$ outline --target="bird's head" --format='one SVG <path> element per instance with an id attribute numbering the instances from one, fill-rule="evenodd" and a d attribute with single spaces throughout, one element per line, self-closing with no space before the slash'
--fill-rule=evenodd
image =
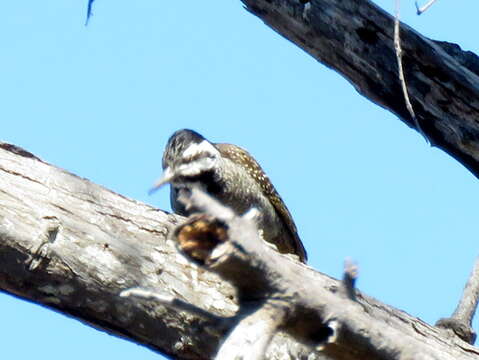
<path id="1" fill-rule="evenodd" d="M 156 190 L 166 183 L 170 183 L 181 182 L 189 179 L 193 180 L 210 171 L 214 168 L 217 163 L 220 156 L 218 149 L 201 135 L 192 130 L 187 129 L 183 129 L 175 132 L 169 139 L 164 152 L 162 161 L 163 173 L 161 177 L 157 180 L 151 189 L 150 193 Z"/>

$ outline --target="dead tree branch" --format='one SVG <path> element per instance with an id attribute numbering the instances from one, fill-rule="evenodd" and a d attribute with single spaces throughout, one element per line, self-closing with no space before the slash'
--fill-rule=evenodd
<path id="1" fill-rule="evenodd" d="M 148 302 L 133 304 L 131 300 L 119 297 L 120 291 L 137 286 L 159 290 L 166 295 L 172 295 L 215 314 L 227 317 L 235 313 L 234 292 L 231 286 L 219 280 L 217 276 L 203 271 L 180 255 L 172 242 L 165 241 L 168 228 L 175 226 L 181 218 L 150 207 L 119 195 L 79 177 L 45 163 L 26 151 L 9 144 L 0 143 L 0 290 L 54 309 L 107 332 L 131 340 L 180 359 L 205 359 L 215 354 L 224 329 L 218 330 L 215 316 L 208 319 Z"/>
<path id="2" fill-rule="evenodd" d="M 184 253 L 194 261 L 201 261 L 207 269 L 220 275 L 237 289 L 239 305 L 238 316 L 245 318 L 246 325 L 240 321 L 227 337 L 219 353 L 226 356 L 217 358 L 257 359 L 262 358 L 262 351 L 276 329 L 280 328 L 299 341 L 319 349 L 326 355 L 334 359 L 450 359 L 467 358 L 472 355 L 460 350 L 464 345 L 453 347 L 455 353 L 448 353 L 451 347 L 430 341 L 435 337 L 433 328 L 416 328 L 417 324 L 407 327 L 388 316 L 390 322 L 385 324 L 384 320 L 360 293 L 354 302 L 348 295 L 338 291 L 325 290 L 306 266 L 280 254 L 260 239 L 254 221 L 249 214 L 239 217 L 199 190 L 192 190 L 191 205 L 205 212 L 206 217 L 198 217 L 193 221 L 199 224 L 193 232 L 191 224 L 180 225 L 174 235 Z M 250 318 L 262 329 L 259 343 L 256 347 L 251 337 L 252 333 L 258 334 Z M 205 251 L 199 239 L 209 239 L 209 251 Z M 202 247 L 200 260 L 196 247 Z M 254 348 L 254 353 L 246 351 Z"/>
<path id="3" fill-rule="evenodd" d="M 265 335 L 254 348 L 260 351 L 268 345 L 273 329 L 280 327 L 282 332 L 275 334 L 267 351 L 267 359 L 299 358 L 320 359 L 474 359 L 479 353 L 475 348 L 454 337 L 449 338 L 439 329 L 357 292 L 354 302 L 340 290 L 343 284 L 278 253 L 258 240 L 251 225 L 252 212 L 243 218 L 234 217 L 219 205 L 203 205 L 209 212 L 231 227 L 228 233 L 215 232 L 215 238 L 223 239 L 220 245 L 213 241 L 199 252 L 195 251 L 195 241 L 185 235 L 182 250 L 189 249 L 199 263 L 207 255 L 217 260 L 205 266 L 229 281 L 223 281 L 214 273 L 199 268 L 179 254 L 173 242 L 167 240 L 168 229 L 177 225 L 182 219 L 121 196 L 81 178 L 43 162 L 28 152 L 12 145 L 1 143 L 0 151 L 0 290 L 60 311 L 94 327 L 131 340 L 180 359 L 211 359 L 218 350 L 221 340 L 239 324 L 245 328 L 256 316 L 263 317 L 262 304 L 279 309 L 280 316 L 264 324 Z M 140 301 L 118 296 L 123 290 L 139 286 L 163 294 L 162 301 Z M 233 352 L 242 339 L 233 337 L 225 349 Z M 192 311 L 185 303 L 203 311 Z M 230 320 L 221 324 L 220 318 Z"/>
<path id="4" fill-rule="evenodd" d="M 449 318 L 440 319 L 436 324 L 436 326 L 452 330 L 454 334 L 455 334 L 465 341 L 473 344 L 476 338 L 476 334 L 472 327 L 472 321 L 478 305 L 479 297 L 479 260 L 477 258 L 468 281 L 465 286 L 463 294 L 457 307 L 452 316 Z"/>
<path id="5" fill-rule="evenodd" d="M 429 142 L 428 138 L 424 133 L 420 125 L 416 116 L 409 97 L 408 87 L 406 81 L 404 74 L 404 70 L 402 58 L 402 53 L 400 27 L 400 0 L 396 0 L 395 3 L 394 35 L 394 44 L 396 55 L 398 67 L 398 74 L 400 83 L 406 106 L 409 113 L 416 129 L 424 138 L 428 142 Z"/>
<path id="6" fill-rule="evenodd" d="M 372 101 L 394 113 L 409 126 L 416 127 L 405 103 L 397 73 L 397 64 L 394 46 L 394 18 L 368 0 L 313 0 L 309 1 L 285 0 L 242 0 L 247 10 L 257 16 L 269 26 L 304 50 L 319 61 L 343 75 L 354 86 L 357 91 Z M 463 51 L 455 44 L 431 40 L 421 35 L 406 25 L 400 25 L 403 69 L 410 101 L 422 130 L 433 146 L 437 146 L 457 159 L 473 173 L 479 177 L 479 80 L 479 59 L 474 53 Z"/>
<path id="7" fill-rule="evenodd" d="M 431 0 L 426 3 L 426 4 L 421 7 L 419 5 L 417 1 L 415 3 L 417 11 L 417 15 L 420 15 L 429 9 L 436 1 L 437 0 Z"/>
<path id="8" fill-rule="evenodd" d="M 91 17 L 93 14 L 93 2 L 96 0 L 88 0 L 87 9 L 86 19 L 85 22 L 85 26 L 87 26 Z"/>

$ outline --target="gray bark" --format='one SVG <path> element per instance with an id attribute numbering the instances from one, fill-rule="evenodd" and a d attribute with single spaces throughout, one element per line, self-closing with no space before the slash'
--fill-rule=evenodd
<path id="1" fill-rule="evenodd" d="M 233 284 L 238 292 L 239 307 L 238 317 L 241 321 L 234 325 L 234 329 L 227 337 L 219 352 L 226 355 L 219 359 L 262 359 L 261 348 L 279 327 L 299 341 L 321 350 L 324 355 L 333 359 L 463 359 L 477 357 L 479 351 L 471 347 L 463 347 L 456 337 L 447 337 L 447 332 L 435 330 L 418 320 L 392 309 L 382 312 L 387 308 L 353 289 L 351 280 L 345 279 L 342 284 L 335 283 L 325 287 L 327 280 L 318 278 L 318 274 L 297 261 L 293 256 L 282 255 L 259 238 L 254 218 L 248 213 L 241 217 L 237 216 L 200 190 L 194 190 L 189 201 L 195 208 L 200 209 L 207 217 L 197 218 L 184 225 L 179 226 L 173 237 L 178 241 L 180 249 L 188 256 L 194 256 L 204 245 L 196 239 L 207 237 L 214 244 L 202 258 L 205 267 Z M 261 328 L 261 343 L 251 342 L 251 334 Z M 351 279 L 356 276 L 355 266 L 347 265 L 345 271 Z M 202 230 L 193 232 L 190 222 L 203 225 L 195 227 Z M 226 229 L 227 236 L 216 236 L 212 234 L 222 234 L 217 228 Z M 256 327 L 250 322 L 253 317 Z M 350 296 L 354 290 L 355 296 Z"/>
<path id="2" fill-rule="evenodd" d="M 0 144 L 0 279 L 0 288 L 4 291 L 72 316 L 92 326 L 145 345 L 153 349 L 180 359 L 200 359 L 211 358 L 217 350 L 221 340 L 234 324 L 219 326 L 218 317 L 233 317 L 238 309 L 235 293 L 232 286 L 213 273 L 200 269 L 178 252 L 173 242 L 166 237 L 168 229 L 178 224 L 181 218 L 124 197 L 40 160 L 28 152 L 8 144 Z M 312 290 L 322 315 L 317 319 L 324 322 L 333 318 L 343 325 L 341 339 L 320 351 L 315 344 L 306 345 L 292 337 L 288 331 L 275 335 L 267 351 L 269 359 L 307 358 L 312 359 L 357 359 L 359 355 L 369 359 L 407 359 L 411 350 L 399 351 L 401 346 L 415 344 L 419 352 L 429 359 L 473 359 L 479 354 L 475 348 L 441 330 L 359 293 L 361 307 L 345 298 L 339 290 L 341 283 L 306 266 L 281 256 L 272 263 L 283 269 L 292 269 L 305 294 Z M 214 314 L 210 317 L 162 306 L 154 302 L 136 301 L 118 296 L 121 291 L 136 286 L 153 289 L 159 293 L 173 296 Z M 385 347 L 398 351 L 401 357 L 386 357 Z M 239 319 L 246 314 L 239 312 Z"/>
<path id="3" fill-rule="evenodd" d="M 406 107 L 398 75 L 398 69 L 394 47 L 394 18 L 368 0 L 242 0 L 247 9 L 280 34 L 291 41 L 319 61 L 344 76 L 358 92 L 377 104 L 391 111 L 412 128 L 416 126 Z M 463 50 L 455 44 L 428 39 L 402 23 L 400 30 L 404 73 L 412 105 L 420 126 L 432 145 L 440 148 L 454 157 L 472 172 L 475 176 L 479 176 L 479 77 L 479 58 L 474 54 Z"/>
<path id="4" fill-rule="evenodd" d="M 236 307 L 231 299 L 232 289 L 213 274 L 200 270 L 177 252 L 172 242 L 165 241 L 168 227 L 176 224 L 180 218 L 124 197 L 67 172 L 39 160 L 27 152 L 6 144 L 1 144 L 0 152 L 0 288 L 7 292 L 57 310 L 110 333 L 128 338 L 162 352 L 184 358 L 200 359 L 214 354 L 220 335 L 202 319 L 148 304 L 134 304 L 129 300 L 118 297 L 121 290 L 135 286 L 148 287 L 170 293 L 222 315 L 234 314 Z"/>

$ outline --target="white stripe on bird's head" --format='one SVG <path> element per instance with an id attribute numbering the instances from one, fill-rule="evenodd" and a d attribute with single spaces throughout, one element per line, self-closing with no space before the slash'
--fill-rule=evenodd
<path id="1" fill-rule="evenodd" d="M 212 145 L 208 140 L 204 140 L 199 143 L 191 143 L 182 154 L 183 161 L 185 162 L 205 157 L 206 158 L 215 158 L 219 156 L 219 152 L 214 145 Z"/>

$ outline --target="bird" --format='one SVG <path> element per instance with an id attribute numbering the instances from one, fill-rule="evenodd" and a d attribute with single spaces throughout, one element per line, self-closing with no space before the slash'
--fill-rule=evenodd
<path id="1" fill-rule="evenodd" d="M 306 263 L 307 259 L 307 253 L 299 237 L 297 229 L 290 212 L 268 177 L 255 159 L 244 149 L 236 145 L 225 143 L 212 143 L 195 131 L 188 129 L 182 129 L 173 133 L 168 141 L 163 154 L 162 163 L 163 173 L 150 190 L 150 194 L 165 184 L 170 182 L 170 199 L 172 210 L 179 215 L 188 216 L 194 211 L 186 208 L 178 199 L 180 193 L 197 187 L 204 191 L 224 205 L 230 207 L 235 213 L 242 215 L 254 207 L 258 212 L 256 223 L 264 239 L 270 243 L 274 244 L 281 253 L 296 254 L 301 262 Z"/>

